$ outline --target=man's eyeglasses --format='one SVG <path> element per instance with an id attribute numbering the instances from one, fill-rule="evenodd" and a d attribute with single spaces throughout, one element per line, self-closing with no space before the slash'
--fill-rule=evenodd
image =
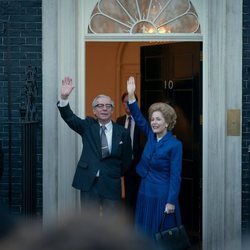
<path id="1" fill-rule="evenodd" d="M 96 103 L 95 108 L 102 109 L 105 107 L 107 109 L 112 109 L 113 107 L 113 105 L 111 104 L 97 104 Z"/>

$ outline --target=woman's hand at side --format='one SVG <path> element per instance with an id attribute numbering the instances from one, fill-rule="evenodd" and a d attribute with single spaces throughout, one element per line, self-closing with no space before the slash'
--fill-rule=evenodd
<path id="1" fill-rule="evenodd" d="M 165 207 L 165 212 L 169 214 L 170 213 L 174 213 L 175 211 L 175 205 L 168 203 L 167 203 Z"/>

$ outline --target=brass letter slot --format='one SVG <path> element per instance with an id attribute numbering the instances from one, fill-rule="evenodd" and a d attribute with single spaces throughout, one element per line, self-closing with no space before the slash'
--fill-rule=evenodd
<path id="1" fill-rule="evenodd" d="M 232 110 L 227 110 L 227 136 L 240 136 L 240 110 L 238 109 L 230 109 Z"/>

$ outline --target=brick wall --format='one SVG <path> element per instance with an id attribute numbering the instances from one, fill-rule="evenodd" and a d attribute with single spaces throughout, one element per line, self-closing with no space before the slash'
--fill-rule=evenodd
<path id="1" fill-rule="evenodd" d="M 248 0 L 244 0 L 243 3 L 243 72 L 243 79 L 242 88 L 243 97 L 242 132 L 242 227 L 243 235 L 250 232 L 250 3 Z"/>
<path id="2" fill-rule="evenodd" d="M 36 134 L 36 189 L 36 214 L 41 216 L 42 210 L 42 115 L 42 41 L 42 0 L 11 0 L 7 1 L 1 0 L 0 3 L 0 142 L 1 140 L 4 156 L 4 169 L 3 176 L 0 181 L 0 197 L 10 208 L 12 214 L 21 214 L 23 209 L 22 204 L 22 172 L 23 168 L 22 143 L 22 126 L 20 114 L 20 108 L 25 99 L 25 90 L 28 66 L 37 71 L 36 76 L 36 81 L 38 88 L 38 92 L 35 101 L 37 109 L 38 119 Z"/>

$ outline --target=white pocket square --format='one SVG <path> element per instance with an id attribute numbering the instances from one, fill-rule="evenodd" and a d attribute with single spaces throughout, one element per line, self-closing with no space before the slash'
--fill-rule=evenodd
<path id="1" fill-rule="evenodd" d="M 123 141 L 120 141 L 119 144 L 123 144 Z"/>

